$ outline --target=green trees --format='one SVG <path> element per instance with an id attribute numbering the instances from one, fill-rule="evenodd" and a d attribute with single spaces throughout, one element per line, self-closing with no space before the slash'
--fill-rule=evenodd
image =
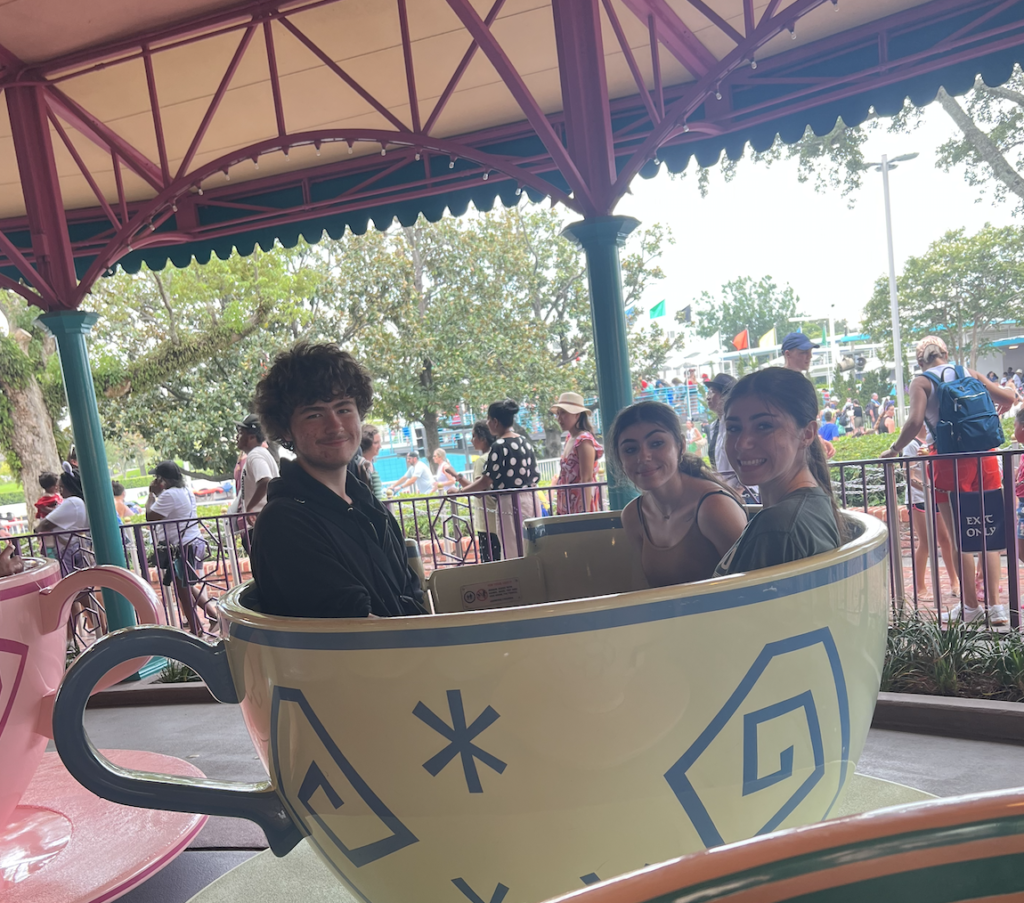
<path id="1" fill-rule="evenodd" d="M 989 226 L 969 237 L 963 229 L 952 231 L 933 243 L 925 255 L 909 258 L 898 280 L 901 332 L 904 342 L 913 344 L 915 334 L 936 333 L 946 341 L 952 359 L 974 367 L 984 345 L 979 333 L 1003 320 L 1021 318 L 1024 287 L 1024 236 L 1014 227 L 997 228 Z M 888 280 L 880 277 L 864 312 L 863 326 L 875 336 L 891 345 L 892 337 Z"/>
<path id="2" fill-rule="evenodd" d="M 475 414 L 491 402 L 505 397 L 536 402 L 547 419 L 547 404 L 562 391 L 596 392 L 590 309 L 582 254 L 559 234 L 564 224 L 556 212 L 538 207 L 512 209 L 390 231 L 377 239 L 386 245 L 401 298 L 389 319 L 375 323 L 355 344 L 377 379 L 375 415 L 423 422 L 429 450 L 437 446 L 440 420 L 465 406 Z M 654 264 L 670 237 L 660 226 L 638 233 L 623 254 L 623 280 L 627 306 L 636 304 L 648 284 L 662 276 Z M 639 373 L 673 348 L 661 332 L 632 330 L 633 365 Z"/>
<path id="3" fill-rule="evenodd" d="M 717 297 L 705 291 L 695 302 L 699 318 L 697 330 L 702 337 L 709 338 L 721 331 L 722 347 L 731 350 L 729 343 L 734 336 L 748 328 L 752 348 L 759 338 L 774 327 L 779 341 L 790 331 L 790 318 L 796 315 L 799 300 L 791 287 L 779 288 L 769 275 L 755 282 L 752 277 L 743 277 L 724 283 Z"/>
<path id="4" fill-rule="evenodd" d="M 596 393 L 590 308 L 582 253 L 559 235 L 564 224 L 557 212 L 536 205 L 438 222 L 331 240 L 183 268 L 108 277 L 97 285 L 87 307 L 101 315 L 88 341 L 106 441 L 120 459 L 137 458 L 139 447 L 151 447 L 159 456 L 187 460 L 195 471 L 218 477 L 230 473 L 236 460 L 233 422 L 248 411 L 255 384 L 278 350 L 300 339 L 335 341 L 352 350 L 374 373 L 377 396 L 374 417 L 422 421 L 434 448 L 442 419 L 467 407 L 474 415 L 489 402 L 507 396 L 547 406 L 562 390 Z M 37 471 L 57 468 L 69 438 L 53 426 L 64 414 L 65 399 L 53 343 L 33 321 L 38 313 L 13 294 L 0 292 L 0 308 L 12 325 L 14 338 L 0 339 L 0 449 L 24 478 L 27 496 L 33 496 Z M 630 339 L 637 374 L 658 370 L 673 347 L 660 329 L 637 329 L 644 289 L 662 275 L 655 263 L 672 236 L 658 225 L 633 235 L 622 253 L 626 304 L 635 308 Z"/>

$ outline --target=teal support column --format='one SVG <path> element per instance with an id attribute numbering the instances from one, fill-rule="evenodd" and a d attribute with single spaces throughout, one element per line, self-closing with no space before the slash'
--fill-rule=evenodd
<path id="1" fill-rule="evenodd" d="M 602 426 L 606 433 L 617 413 L 632 403 L 633 399 L 619 252 L 627 237 L 640 223 L 635 218 L 622 216 L 592 217 L 570 225 L 561 233 L 582 248 L 586 259 L 591 307 Z M 621 509 L 637 494 L 631 486 L 609 470 L 608 474 L 610 506 L 614 509 Z"/>
<path id="2" fill-rule="evenodd" d="M 126 563 L 119 525 L 111 490 L 109 472 L 85 338 L 98 318 L 98 314 L 79 311 L 66 311 L 41 315 L 38 320 L 55 338 L 58 348 L 95 554 L 97 563 L 125 567 Z M 134 610 L 124 597 L 105 589 L 102 595 L 110 631 L 136 625 Z"/>

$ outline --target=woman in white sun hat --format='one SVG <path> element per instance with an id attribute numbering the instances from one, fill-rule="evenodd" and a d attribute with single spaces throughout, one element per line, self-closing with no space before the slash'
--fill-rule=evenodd
<path id="1" fill-rule="evenodd" d="M 603 454 L 603 449 L 594 436 L 589 417 L 591 411 L 585 406 L 582 396 L 574 392 L 563 392 L 549 410 L 554 414 L 562 431 L 568 433 L 560 459 L 560 472 L 555 485 L 565 485 L 594 482 L 597 462 Z M 598 494 L 593 487 L 558 491 L 557 514 L 572 514 L 598 510 L 599 506 Z"/>

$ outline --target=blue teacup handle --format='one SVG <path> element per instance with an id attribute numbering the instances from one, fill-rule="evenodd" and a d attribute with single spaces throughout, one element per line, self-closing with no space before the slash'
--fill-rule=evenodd
<path id="1" fill-rule="evenodd" d="M 57 751 L 70 774 L 91 792 L 116 803 L 137 807 L 245 818 L 257 823 L 265 832 L 270 848 L 278 857 L 287 854 L 304 836 L 292 822 L 279 795 L 268 781 L 256 784 L 231 783 L 177 776 L 164 776 L 158 779 L 144 773 L 116 767 L 101 755 L 85 733 L 84 712 L 92 689 L 117 664 L 146 655 L 164 656 L 189 666 L 203 678 L 216 699 L 224 703 L 239 703 L 231 674 L 223 640 L 213 646 L 177 629 L 161 626 L 142 626 L 123 630 L 104 638 L 82 654 L 65 675 L 53 707 L 53 735 Z"/>

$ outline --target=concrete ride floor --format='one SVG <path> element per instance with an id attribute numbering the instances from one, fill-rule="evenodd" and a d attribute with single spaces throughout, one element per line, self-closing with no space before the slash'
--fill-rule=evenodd
<path id="1" fill-rule="evenodd" d="M 148 750 L 176 756 L 197 765 L 209 778 L 249 782 L 267 779 L 254 751 L 237 707 L 214 704 L 192 704 L 88 709 L 85 724 L 96 747 Z M 883 730 L 871 730 L 857 770 L 861 774 L 905 785 L 942 797 L 1021 786 L 1022 751 L 1020 746 Z M 184 903 L 227 871 L 253 857 L 267 846 L 261 831 L 249 821 L 213 817 L 184 853 L 139 887 L 120 898 L 125 903 Z"/>

